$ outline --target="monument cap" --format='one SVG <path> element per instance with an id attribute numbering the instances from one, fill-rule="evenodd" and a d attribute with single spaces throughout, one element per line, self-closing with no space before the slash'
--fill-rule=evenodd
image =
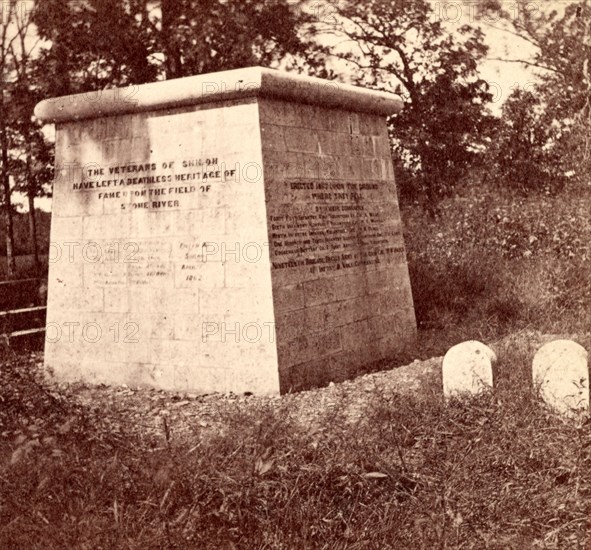
<path id="1" fill-rule="evenodd" d="M 259 67 L 251 67 L 120 88 L 115 88 L 43 100 L 35 108 L 35 116 L 44 122 L 55 123 L 158 110 L 252 97 L 261 97 L 288 100 L 293 102 L 318 105 L 385 116 L 398 113 L 402 109 L 403 103 L 399 96 L 385 92 L 367 89 L 332 81 Z"/>

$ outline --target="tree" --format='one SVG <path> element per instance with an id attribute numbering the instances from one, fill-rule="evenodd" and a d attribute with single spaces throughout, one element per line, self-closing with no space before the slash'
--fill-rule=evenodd
<path id="1" fill-rule="evenodd" d="M 232 0 L 222 1 L 200 0 L 161 0 L 161 16 L 155 25 L 158 38 L 156 42 L 165 54 L 164 67 L 167 79 L 255 65 L 272 66 L 289 55 L 296 55 L 305 51 L 305 44 L 298 31 L 302 23 L 309 19 L 303 12 L 296 11 L 294 5 L 284 1 L 264 2 L 257 0 Z"/>
<path id="2" fill-rule="evenodd" d="M 508 181 L 522 189 L 559 190 L 569 175 L 574 182 L 588 185 L 591 166 L 591 8 L 588 0 L 573 2 L 565 6 L 562 12 L 528 8 L 528 3 L 518 0 L 519 9 L 510 13 L 502 9 L 503 5 L 496 1 L 488 3 L 488 9 L 497 9 L 503 17 L 504 29 L 536 47 L 533 59 L 503 59 L 510 63 L 519 63 L 533 68 L 539 79 L 526 93 L 516 89 L 510 98 L 499 128 L 495 157 L 502 173 L 510 176 Z M 518 154 L 521 160 L 519 168 L 508 166 L 515 154 L 510 149 L 516 143 L 524 144 L 527 135 L 536 136 Z M 518 112 L 523 118 L 517 121 Z"/>
<path id="3" fill-rule="evenodd" d="M 14 239 L 12 193 L 10 182 L 10 145 L 9 133 L 10 129 L 8 123 L 10 105 L 7 86 L 11 79 L 13 70 L 13 45 L 18 35 L 13 30 L 19 23 L 19 16 L 21 11 L 17 9 L 17 0 L 2 3 L 2 10 L 0 14 L 2 21 L 0 28 L 0 159 L 1 165 L 0 182 L 2 190 L 2 200 L 4 215 L 6 242 L 7 276 L 13 278 L 16 272 L 16 265 L 14 255 Z"/>
<path id="4" fill-rule="evenodd" d="M 12 142 L 14 151 L 10 166 L 11 173 L 14 183 L 13 191 L 18 191 L 26 195 L 28 207 L 29 229 L 29 239 L 36 274 L 41 272 L 41 264 L 37 238 L 37 226 L 35 204 L 35 198 L 50 195 L 53 175 L 53 148 L 42 133 L 40 123 L 32 118 L 31 113 L 34 106 L 40 99 L 39 95 L 30 88 L 24 88 L 21 82 L 17 82 L 12 90 L 12 115 L 11 126 L 14 130 Z"/>
<path id="5" fill-rule="evenodd" d="M 295 60 L 306 53 L 307 44 L 297 29 L 307 16 L 286 1 L 262 2 L 255 0 L 86 0 L 71 3 L 60 0 L 39 0 L 35 18 L 40 34 L 51 43 L 41 54 L 39 62 L 57 76 L 46 88 L 47 95 L 59 95 L 180 77 L 260 64 L 271 66 L 292 55 Z"/>
<path id="6" fill-rule="evenodd" d="M 493 122 L 485 107 L 492 98 L 487 83 L 478 76 L 478 64 L 487 52 L 480 29 L 464 25 L 453 34 L 436 18 L 431 1 L 423 0 L 409 2 L 402 0 L 371 0 L 363 3 L 349 0 L 335 5 L 332 22 L 317 25 L 318 32 L 330 33 L 343 40 L 345 48 L 337 49 L 333 55 L 354 68 L 354 82 L 401 94 L 406 104 L 402 113 L 389 121 L 395 154 L 412 176 L 401 188 L 401 194 L 411 198 L 421 195 L 430 211 L 434 211 L 439 198 L 448 193 L 465 175 L 469 167 L 482 148 Z"/>
<path id="7" fill-rule="evenodd" d="M 39 34 L 46 42 L 37 57 L 36 64 L 53 77 L 45 81 L 43 93 L 46 97 L 65 95 L 79 92 L 100 90 L 108 87 L 125 86 L 131 83 L 139 84 L 156 80 L 158 73 L 158 60 L 156 56 L 155 37 L 152 33 L 147 1 L 97 0 L 66 1 L 60 0 L 38 0 L 34 14 L 34 20 Z"/>
<path id="8" fill-rule="evenodd" d="M 6 237 L 7 272 L 10 279 L 16 275 L 14 252 L 14 239 L 12 193 L 17 190 L 25 193 L 28 199 L 29 211 L 30 237 L 37 271 L 41 268 L 37 248 L 34 197 L 45 193 L 44 185 L 52 175 L 48 164 L 51 160 L 49 147 L 41 131 L 40 124 L 33 120 L 32 113 L 35 103 L 40 99 L 37 83 L 40 75 L 35 74 L 32 60 L 39 43 L 33 24 L 33 3 L 11 0 L 2 4 L 2 26 L 0 40 L 0 67 L 2 78 L 0 85 L 1 94 L 0 105 L 0 142 L 2 169 L 1 174 Z"/>
<path id="9" fill-rule="evenodd" d="M 540 190 L 548 193 L 556 191 L 563 187 L 565 179 L 562 159 L 555 146 L 561 134 L 558 125 L 546 124 L 543 106 L 539 96 L 527 90 L 516 89 L 507 100 L 503 107 L 501 123 L 491 149 L 491 156 L 494 161 L 494 170 L 489 172 L 489 180 L 494 177 L 494 181 L 513 188 L 523 194 L 533 190 Z"/>
<path id="10" fill-rule="evenodd" d="M 11 170 L 15 184 L 15 190 L 23 192 L 27 196 L 29 224 L 29 238 L 32 249 L 35 271 L 40 274 L 41 268 L 37 239 L 35 201 L 35 197 L 49 194 L 47 187 L 53 175 L 51 149 L 41 130 L 41 124 L 33 118 L 32 113 L 35 105 L 41 98 L 37 83 L 45 78 L 45 74 L 38 74 L 37 67 L 33 62 L 33 56 L 38 40 L 34 32 L 31 11 L 22 10 L 14 19 L 14 32 L 16 40 L 10 45 L 13 81 L 6 86 L 10 99 L 10 114 L 9 123 L 13 134 L 12 147 L 15 157 L 11 164 Z"/>
<path id="11" fill-rule="evenodd" d="M 545 106 L 543 120 L 545 124 L 556 126 L 557 136 L 551 145 L 557 156 L 562 159 L 562 167 L 569 172 L 573 171 L 574 181 L 590 184 L 591 160 L 591 35 L 590 29 L 591 19 L 591 5 L 585 0 L 566 6 L 564 14 L 560 19 L 554 12 L 548 19 L 548 29 L 539 39 L 540 48 L 537 58 L 553 69 L 541 75 L 540 83 L 535 90 L 539 95 Z"/>

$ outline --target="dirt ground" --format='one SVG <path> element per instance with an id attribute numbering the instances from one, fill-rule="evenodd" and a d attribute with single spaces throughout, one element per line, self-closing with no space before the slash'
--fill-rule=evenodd
<path id="1" fill-rule="evenodd" d="M 285 408 L 304 426 L 313 429 L 316 418 L 332 409 L 338 409 L 349 421 L 354 422 L 359 418 L 370 399 L 376 399 L 376 395 L 420 393 L 427 394 L 438 394 L 442 388 L 441 373 L 442 356 L 422 361 L 415 361 L 408 365 L 365 375 L 326 387 L 279 396 L 256 396 L 252 395 L 177 393 L 145 388 L 94 386 L 83 384 L 69 385 L 68 392 L 83 405 L 100 410 L 126 424 L 125 428 L 144 435 L 163 435 L 166 429 L 177 437 L 189 439 L 196 435 L 204 436 L 209 432 L 223 429 L 224 420 L 228 410 L 237 407 L 244 410 L 269 406 L 275 409 Z M 544 335 L 534 331 L 524 331 L 489 345 L 496 351 L 502 369 L 502 357 L 506 350 L 514 346 L 526 346 L 525 353 L 529 358 L 529 369 L 536 350 L 545 343 L 552 340 L 567 338 L 563 335 Z M 589 350 L 591 346 L 591 335 L 569 335 Z M 495 379 L 502 378 L 503 372 L 495 372 Z M 43 360 L 39 354 L 37 361 Z"/>

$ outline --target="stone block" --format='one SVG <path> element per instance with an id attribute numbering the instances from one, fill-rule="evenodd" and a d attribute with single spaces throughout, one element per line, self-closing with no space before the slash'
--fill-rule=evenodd
<path id="1" fill-rule="evenodd" d="M 266 124 L 261 126 L 261 136 L 263 147 L 271 151 L 278 151 L 283 152 L 287 150 L 284 131 L 284 127 L 272 124 Z"/>
<path id="2" fill-rule="evenodd" d="M 118 101 L 122 90 L 103 90 L 100 103 L 81 96 L 40 103 L 36 111 L 40 119 L 57 122 L 52 250 L 63 255 L 49 265 L 48 324 L 63 331 L 76 322 L 83 341 L 58 340 L 47 343 L 46 362 L 60 379 L 148 386 L 182 391 L 275 393 L 314 386 L 350 377 L 413 341 L 415 324 L 385 119 L 400 109 L 401 101 L 389 94 L 258 68 L 250 68 L 140 86 L 135 104 Z M 92 341 L 97 325 L 101 330 L 101 342 Z"/>
<path id="3" fill-rule="evenodd" d="M 299 153 L 306 153 L 317 154 L 319 151 L 319 143 L 318 138 L 314 131 L 307 128 L 293 127 L 287 129 L 286 127 L 284 137 L 287 151 Z"/>

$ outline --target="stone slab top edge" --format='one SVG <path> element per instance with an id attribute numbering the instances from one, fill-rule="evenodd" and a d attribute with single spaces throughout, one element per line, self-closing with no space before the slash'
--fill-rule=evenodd
<path id="1" fill-rule="evenodd" d="M 250 67 L 120 88 L 115 88 L 43 100 L 36 105 L 34 113 L 37 118 L 46 123 L 56 123 L 166 109 L 252 97 L 263 97 L 387 116 L 401 112 L 403 101 L 396 95 L 332 81 L 259 67 Z"/>

